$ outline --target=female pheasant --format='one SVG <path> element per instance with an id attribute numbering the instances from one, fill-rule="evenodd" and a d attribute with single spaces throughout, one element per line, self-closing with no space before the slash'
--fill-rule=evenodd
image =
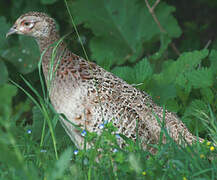
<path id="1" fill-rule="evenodd" d="M 138 90 L 121 79 L 100 67 L 94 63 L 88 61 L 74 54 L 66 48 L 66 46 L 62 41 L 59 45 L 53 62 L 54 66 L 51 66 L 52 53 L 54 48 L 52 44 L 60 40 L 60 38 L 55 25 L 55 21 L 46 14 L 39 12 L 29 12 L 19 17 L 6 36 L 16 33 L 31 36 L 35 38 L 43 55 L 42 66 L 47 85 L 51 79 L 50 93 L 50 100 L 56 111 L 65 115 L 70 122 L 88 130 L 88 131 L 100 133 L 100 125 L 107 121 L 112 121 L 117 128 L 119 133 L 123 134 L 131 139 L 135 140 L 137 131 L 144 149 L 148 143 L 157 143 L 160 135 L 162 121 L 170 136 L 179 144 L 182 136 L 189 144 L 203 139 L 193 136 L 182 122 L 178 119 L 176 115 L 167 111 L 163 112 L 163 108 L 156 105 L 152 100 L 150 96 L 145 93 Z M 82 148 L 84 140 L 80 132 L 70 123 L 64 119 L 61 119 L 61 123 L 72 140 L 78 148 Z M 53 72 L 54 78 L 50 79 L 50 72 Z"/>

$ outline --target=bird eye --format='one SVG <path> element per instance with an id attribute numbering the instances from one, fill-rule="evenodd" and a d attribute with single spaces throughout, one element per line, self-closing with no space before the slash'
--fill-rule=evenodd
<path id="1" fill-rule="evenodd" d="M 25 22 L 24 24 L 25 26 L 29 26 L 31 24 L 29 22 Z"/>

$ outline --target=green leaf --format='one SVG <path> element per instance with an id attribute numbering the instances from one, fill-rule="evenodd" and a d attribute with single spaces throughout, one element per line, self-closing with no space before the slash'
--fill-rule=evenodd
<path id="1" fill-rule="evenodd" d="M 17 168 L 21 168 L 22 166 L 22 165 L 19 160 L 17 156 L 14 152 L 12 152 L 11 148 L 8 147 L 8 145 L 0 142 L 0 154 L 1 154 L 0 158 L 0 162 L 6 164 L 11 167 L 11 166 Z"/>
<path id="2" fill-rule="evenodd" d="M 112 70 L 112 72 L 129 83 L 141 83 L 145 81 L 147 79 L 152 75 L 153 71 L 150 64 L 146 58 L 145 58 L 140 61 L 133 67 L 125 66 L 121 67 L 117 67 Z"/>
<path id="3" fill-rule="evenodd" d="M 44 119 L 43 115 L 37 106 L 34 106 L 32 110 L 33 116 L 33 124 L 31 126 L 29 125 L 25 128 L 28 129 L 33 129 L 32 134 L 33 137 L 35 141 L 39 141 L 41 138 L 41 132 L 43 127 Z"/>
<path id="4" fill-rule="evenodd" d="M 135 78 L 134 83 L 139 83 L 143 82 L 150 77 L 151 77 L 151 76 L 153 72 L 153 71 L 149 62 L 147 58 L 145 58 L 143 59 L 136 64 L 133 68 L 133 69 L 135 73 Z"/>
<path id="5" fill-rule="evenodd" d="M 65 171 L 68 167 L 70 163 L 71 159 L 73 153 L 71 148 L 68 148 L 68 149 L 64 151 L 60 158 L 55 164 L 55 169 L 54 167 L 50 176 L 52 177 L 49 179 L 60 179 L 62 178 Z"/>
<path id="6" fill-rule="evenodd" d="M 202 125 L 201 121 L 207 121 L 209 116 L 209 109 L 206 103 L 201 100 L 194 100 L 187 108 L 185 112 L 183 117 L 183 121 L 192 129 L 194 129 L 198 128 L 200 132 L 201 131 L 204 130 L 205 127 Z"/>
<path id="7" fill-rule="evenodd" d="M 169 65 L 168 65 L 166 69 L 165 69 L 159 74 L 155 75 L 155 77 L 154 78 L 159 81 L 170 83 L 175 81 L 180 76 L 188 72 L 192 71 L 202 60 L 203 59 L 208 55 L 208 50 L 204 49 L 204 50 L 184 53 L 175 61 Z"/>
<path id="8" fill-rule="evenodd" d="M 162 83 L 159 82 L 156 84 L 155 85 L 153 81 L 151 84 L 150 82 L 150 87 L 149 87 L 151 91 L 151 94 L 155 102 L 157 102 L 161 104 L 166 104 L 167 101 L 176 97 L 176 89 L 175 85 L 171 83 L 172 84 Z"/>
<path id="9" fill-rule="evenodd" d="M 0 58 L 0 70 L 1 68 L 0 73 L 0 85 L 1 85 L 7 82 L 8 78 L 8 73 L 7 68 L 3 61 L 2 62 Z"/>
<path id="10" fill-rule="evenodd" d="M 143 45 L 145 41 L 150 41 L 154 37 L 159 36 L 161 33 L 157 25 L 148 11 L 145 5 L 143 6 L 139 5 L 136 0 L 127 1 L 127 0 L 120 1 L 114 0 L 107 1 L 105 0 L 94 0 L 90 2 L 92 3 L 87 3 L 86 0 L 78 0 L 70 2 L 70 7 L 73 14 L 77 21 L 84 24 L 84 26 L 92 30 L 96 37 L 91 40 L 90 48 L 93 55 L 92 57 L 95 58 L 98 64 L 104 64 L 101 62 L 108 59 L 112 59 L 110 64 L 122 64 L 128 60 L 134 62 L 137 58 L 141 56 L 143 52 Z M 175 9 L 172 7 L 164 3 L 160 3 L 156 9 L 156 13 L 159 18 L 159 20 L 168 32 L 169 37 L 180 37 L 181 31 L 176 21 L 171 14 Z"/>
<path id="11" fill-rule="evenodd" d="M 0 17 L 0 28 L 1 26 L 0 31 L 0 53 L 2 53 L 2 49 L 8 46 L 5 45 L 9 45 L 7 43 L 6 34 L 10 28 L 10 26 L 6 21 L 5 17 Z"/>
<path id="12" fill-rule="evenodd" d="M 113 73 L 119 77 L 123 79 L 129 83 L 131 84 L 134 83 L 135 78 L 135 74 L 134 73 L 133 68 L 126 66 L 122 66 L 124 67 L 117 67 L 112 70 Z"/>
<path id="13" fill-rule="evenodd" d="M 114 64 L 123 64 L 126 59 L 129 59 L 127 58 L 131 56 L 129 55 L 125 57 L 124 57 L 128 52 L 125 48 L 119 48 L 124 46 L 125 45 L 121 42 L 115 41 L 115 39 L 109 38 L 107 38 L 95 37 L 91 39 L 90 43 L 90 47 L 92 52 L 92 56 L 91 56 L 93 60 L 96 60 L 97 64 L 108 70 L 110 70 L 111 66 Z M 111 44 L 113 44 L 118 47 L 110 46 L 112 45 Z"/>
<path id="14" fill-rule="evenodd" d="M 172 99 L 171 99 L 167 101 L 166 106 L 167 109 L 172 112 L 176 112 L 177 113 L 180 109 L 180 107 L 177 101 L 178 100 Z"/>
<path id="15" fill-rule="evenodd" d="M 201 69 L 193 71 L 192 72 L 188 74 L 188 79 L 190 84 L 195 88 L 205 88 L 209 87 L 213 85 L 213 74 L 211 69 L 209 68 L 210 69 L 205 68 L 201 68 Z"/>
<path id="16" fill-rule="evenodd" d="M 190 77 L 189 73 L 196 70 L 195 69 L 202 60 L 204 58 L 208 55 L 208 50 L 202 50 L 200 51 L 196 51 L 184 53 L 175 61 L 173 61 L 169 60 L 168 63 L 163 63 L 165 64 L 164 68 L 161 73 L 153 75 L 153 77 L 150 83 L 149 88 L 152 94 L 153 98 L 161 103 L 165 103 L 168 100 L 176 97 L 176 93 L 177 85 L 185 89 L 185 93 L 189 94 L 191 90 L 193 84 L 196 85 L 193 81 L 189 82 Z"/>
<path id="17" fill-rule="evenodd" d="M 156 60 L 154 59 L 159 59 L 163 54 L 168 47 L 172 40 L 169 36 L 165 34 L 161 34 L 160 39 L 160 40 L 161 45 L 159 51 L 152 55 L 150 58 Z"/>
<path id="18" fill-rule="evenodd" d="M 36 69 L 39 59 L 40 56 L 39 49 L 34 39 L 30 38 L 31 37 L 19 36 L 19 41 L 17 46 L 11 48 L 6 50 L 2 55 L 3 57 L 15 65 L 19 72 L 25 74 L 29 73 Z"/>
<path id="19" fill-rule="evenodd" d="M 208 88 L 204 88 L 200 90 L 201 93 L 203 97 L 204 102 L 206 102 L 210 104 L 213 104 L 214 98 L 215 97 L 212 90 L 211 89 L 207 87 Z"/>
<path id="20" fill-rule="evenodd" d="M 211 66 L 210 67 L 215 74 L 217 74 L 217 50 L 212 50 L 209 56 L 209 59 L 211 63 Z"/>
<path id="21" fill-rule="evenodd" d="M 213 73 L 211 68 L 203 68 L 199 69 L 194 69 L 192 70 L 179 75 L 176 80 L 176 83 L 180 86 L 184 88 L 188 92 L 190 92 L 191 88 L 204 88 L 211 87 L 213 84 L 214 79 L 213 78 Z"/>
<path id="22" fill-rule="evenodd" d="M 41 0 L 41 3 L 44 4 L 53 4 L 59 0 Z"/>

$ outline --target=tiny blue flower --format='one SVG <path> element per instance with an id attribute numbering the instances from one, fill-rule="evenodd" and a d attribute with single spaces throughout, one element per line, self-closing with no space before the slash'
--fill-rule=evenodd
<path id="1" fill-rule="evenodd" d="M 31 128 L 30 130 L 29 128 L 27 131 L 27 134 L 31 134 L 32 132 Z"/>
<path id="2" fill-rule="evenodd" d="M 79 151 L 78 150 L 74 150 L 74 155 L 77 155 Z"/>
<path id="3" fill-rule="evenodd" d="M 87 133 L 84 129 L 81 133 L 81 136 L 84 136 L 82 137 L 86 136 Z"/>
<path id="4" fill-rule="evenodd" d="M 108 120 L 106 120 L 105 119 L 104 124 L 107 124 L 108 122 Z"/>
<path id="5" fill-rule="evenodd" d="M 99 129 L 103 129 L 104 128 L 104 124 L 100 124 L 99 127 Z"/>
<path id="6" fill-rule="evenodd" d="M 44 149 L 43 149 L 39 151 L 42 153 L 46 153 L 48 151 Z"/>
<path id="7" fill-rule="evenodd" d="M 113 150 L 113 153 L 119 152 L 118 151 L 115 147 Z"/>
<path id="8" fill-rule="evenodd" d="M 120 139 L 121 138 L 119 134 L 117 134 L 115 135 L 117 139 Z"/>

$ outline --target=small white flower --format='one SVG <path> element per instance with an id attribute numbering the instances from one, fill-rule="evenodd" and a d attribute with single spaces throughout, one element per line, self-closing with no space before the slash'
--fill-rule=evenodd
<path id="1" fill-rule="evenodd" d="M 104 124 L 100 124 L 99 127 L 99 129 L 103 129 L 104 128 Z"/>
<path id="2" fill-rule="evenodd" d="M 78 150 L 74 150 L 74 155 L 77 155 L 79 151 Z"/>
<path id="3" fill-rule="evenodd" d="M 115 135 L 117 139 L 120 139 L 121 138 L 119 134 L 117 134 Z"/>
<path id="4" fill-rule="evenodd" d="M 84 129 L 81 133 L 81 136 L 84 136 L 82 137 L 86 136 L 87 133 Z"/>
<path id="5" fill-rule="evenodd" d="M 48 151 L 44 149 L 43 149 L 39 151 L 42 153 L 46 153 Z"/>
<path id="6" fill-rule="evenodd" d="M 23 61 L 22 58 L 19 58 L 18 61 L 21 62 Z"/>
<path id="7" fill-rule="evenodd" d="M 32 132 L 31 128 L 30 130 L 29 128 L 27 131 L 27 134 L 31 134 Z"/>
<path id="8" fill-rule="evenodd" d="M 113 150 L 113 153 L 119 152 L 118 151 L 115 147 Z"/>

